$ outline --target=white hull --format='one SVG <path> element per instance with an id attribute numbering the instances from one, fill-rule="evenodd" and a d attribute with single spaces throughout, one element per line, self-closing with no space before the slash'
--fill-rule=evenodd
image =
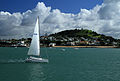
<path id="1" fill-rule="evenodd" d="M 30 57 L 26 59 L 25 62 L 34 63 L 48 63 L 49 62 L 48 59 L 38 58 L 34 57 Z"/>

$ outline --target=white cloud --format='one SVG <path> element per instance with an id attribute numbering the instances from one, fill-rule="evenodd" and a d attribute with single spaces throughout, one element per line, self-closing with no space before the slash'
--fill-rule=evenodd
<path id="1" fill-rule="evenodd" d="M 42 1 L 41 3 L 39 2 L 35 8 L 31 10 L 29 10 L 23 13 L 14 13 L 12 14 L 8 12 L 5 12 L 1 11 L 0 14 L 0 37 L 5 38 L 17 37 L 18 38 L 25 37 L 29 37 L 32 35 L 34 26 L 35 25 L 36 17 L 39 16 L 40 18 L 41 28 L 41 32 L 42 34 L 47 32 L 50 33 L 60 32 L 60 31 L 72 29 L 79 28 L 84 28 L 93 30 L 99 33 L 100 33 L 112 36 L 116 38 L 120 38 L 120 31 L 119 33 L 120 27 L 120 0 L 104 0 L 104 3 L 101 5 L 96 5 L 93 9 L 89 10 L 85 9 L 81 9 L 79 13 L 78 14 L 66 13 L 62 13 L 60 10 L 56 9 L 51 10 L 51 7 L 46 7 L 44 3 Z"/>

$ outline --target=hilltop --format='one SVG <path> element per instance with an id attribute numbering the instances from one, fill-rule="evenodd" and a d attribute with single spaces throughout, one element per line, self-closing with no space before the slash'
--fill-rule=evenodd
<path id="1" fill-rule="evenodd" d="M 51 36 L 58 37 L 74 37 L 72 38 L 77 37 L 91 38 L 104 38 L 114 40 L 114 38 L 110 36 L 106 36 L 102 34 L 99 34 L 91 30 L 84 29 L 78 30 L 80 29 L 77 29 L 73 30 L 67 30 L 63 31 L 53 34 L 49 35 Z"/>
<path id="2" fill-rule="evenodd" d="M 59 32 L 54 34 L 50 34 L 48 37 L 49 42 L 53 42 L 58 44 L 56 45 L 101 45 L 105 46 L 105 45 L 109 46 L 118 45 L 119 41 L 119 40 L 112 37 L 113 36 L 108 36 L 101 34 L 99 34 L 91 30 L 83 29 L 76 29 L 72 30 L 67 30 Z"/>

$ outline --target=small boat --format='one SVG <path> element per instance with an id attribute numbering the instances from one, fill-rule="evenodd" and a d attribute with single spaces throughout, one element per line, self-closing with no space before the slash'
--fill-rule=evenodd
<path id="1" fill-rule="evenodd" d="M 49 62 L 48 59 L 45 59 L 40 56 L 40 39 L 39 35 L 40 37 L 39 32 L 39 18 L 38 16 L 34 30 L 34 33 L 32 39 L 31 44 L 28 51 L 28 56 L 29 56 L 26 60 L 25 58 L 25 62 L 29 62 L 40 63 L 42 62 L 43 64 L 43 62 L 48 63 Z"/>
<path id="2" fill-rule="evenodd" d="M 17 48 L 17 47 L 18 46 L 14 47 Z"/>
<path id="3" fill-rule="evenodd" d="M 77 50 L 80 48 L 73 48 Z"/>

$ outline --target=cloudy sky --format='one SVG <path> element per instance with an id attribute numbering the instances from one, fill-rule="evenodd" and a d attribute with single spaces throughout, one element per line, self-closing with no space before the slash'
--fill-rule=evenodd
<path id="1" fill-rule="evenodd" d="M 95 31 L 98 33 L 107 35 L 112 36 L 115 38 L 120 38 L 120 0 L 103 0 L 105 1 L 99 0 L 58 0 L 60 1 L 56 0 L 23 0 L 0 0 L 0 38 L 14 38 L 31 37 L 32 35 L 36 19 L 37 16 L 41 17 L 40 18 L 41 28 L 40 29 L 41 34 L 48 33 L 54 33 L 59 32 L 65 30 L 75 29 L 77 28 L 82 29 L 80 28 L 89 29 Z M 11 1 L 13 2 L 8 2 Z"/>

